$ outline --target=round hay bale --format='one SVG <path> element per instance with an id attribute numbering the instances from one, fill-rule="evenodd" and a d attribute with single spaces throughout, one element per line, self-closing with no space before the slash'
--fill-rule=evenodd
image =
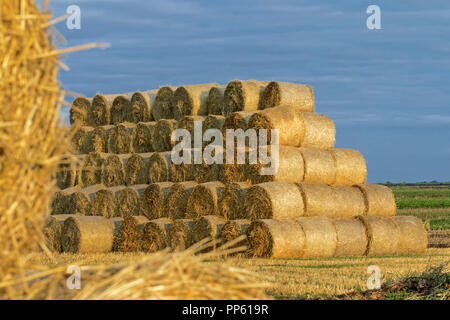
<path id="1" fill-rule="evenodd" d="M 367 169 L 365 160 L 361 153 L 355 150 L 349 149 L 345 149 L 337 148 L 331 150 L 331 154 L 334 159 L 336 171 L 336 175 L 335 184 L 337 185 L 352 186 L 356 184 L 362 184 L 366 182 L 367 174 Z"/>
<path id="2" fill-rule="evenodd" d="M 250 178 L 253 184 L 264 183 L 262 182 L 279 181 L 295 183 L 303 181 L 305 172 L 303 156 L 300 149 L 295 147 L 279 145 L 278 162 L 278 171 L 273 175 L 263 175 L 260 171 L 262 167 L 268 167 L 271 165 L 262 165 L 260 161 L 256 164 L 247 166 Z M 270 148 L 266 148 L 266 152 L 270 157 Z M 260 152 L 262 150 L 260 146 Z"/>
<path id="3" fill-rule="evenodd" d="M 203 164 L 194 164 L 193 167 L 193 179 L 198 183 L 203 183 L 215 181 L 219 180 L 219 173 L 221 165 L 215 164 L 217 163 L 210 164 L 206 164 L 203 159 Z"/>
<path id="4" fill-rule="evenodd" d="M 144 216 L 129 216 L 124 219 L 119 228 L 117 236 L 114 243 L 114 251 L 123 252 L 135 252 L 142 251 L 143 241 L 142 241 L 144 226 L 150 221 Z"/>
<path id="5" fill-rule="evenodd" d="M 206 116 L 192 115 L 186 115 L 188 116 L 183 116 L 177 123 L 176 129 L 183 129 L 187 130 L 190 134 L 191 140 L 191 148 L 194 148 L 194 136 L 195 138 L 194 131 L 194 121 L 198 121 L 202 122 L 202 127 L 203 129 L 203 124 L 206 118 Z M 202 139 L 203 137 L 203 131 L 202 133 Z"/>
<path id="6" fill-rule="evenodd" d="M 337 235 L 337 243 L 336 250 L 334 254 L 336 256 L 361 256 L 365 254 L 367 247 L 368 241 L 365 228 L 361 221 L 357 219 L 338 219 L 333 221 Z"/>
<path id="7" fill-rule="evenodd" d="M 400 230 L 398 226 L 390 217 L 358 216 L 357 218 L 364 224 L 368 239 L 368 243 L 365 254 L 369 256 L 384 255 L 393 255 L 397 253 L 400 241 Z"/>
<path id="8" fill-rule="evenodd" d="M 173 164 L 171 160 L 171 152 L 154 152 L 150 157 L 148 163 L 148 168 L 149 182 L 152 183 L 169 181 L 172 179 L 171 175 Z"/>
<path id="9" fill-rule="evenodd" d="M 161 119 L 173 119 L 173 111 L 175 107 L 174 91 L 177 87 L 170 87 L 166 86 L 160 88 L 157 92 L 155 99 L 154 104 L 151 110 L 151 113 L 155 121 L 159 121 Z"/>
<path id="10" fill-rule="evenodd" d="M 89 125 L 88 113 L 90 108 L 91 103 L 90 99 L 83 97 L 77 97 L 73 102 L 70 109 L 69 116 L 70 124 L 73 125 L 77 122 L 78 122 L 82 125 Z"/>
<path id="11" fill-rule="evenodd" d="M 125 170 L 122 162 L 120 156 L 113 154 L 109 154 L 106 158 L 102 163 L 101 170 L 101 183 L 108 187 L 123 185 L 125 182 Z"/>
<path id="12" fill-rule="evenodd" d="M 356 188 L 343 186 L 330 186 L 333 190 L 335 194 L 335 201 L 334 205 L 336 209 L 335 216 L 332 218 L 352 218 L 360 215 L 364 215 L 366 206 L 363 194 Z"/>
<path id="13" fill-rule="evenodd" d="M 304 127 L 302 112 L 295 108 L 287 106 L 280 106 L 278 107 L 272 108 L 257 112 L 251 116 L 248 122 L 248 127 L 257 130 L 264 129 L 268 130 L 267 135 L 267 143 L 271 143 L 271 137 L 270 130 L 277 129 L 279 138 L 279 145 L 284 145 L 298 147 L 302 145 L 303 140 L 305 133 L 305 125 Z"/>
<path id="14" fill-rule="evenodd" d="M 224 123 L 222 127 L 222 131 L 224 138 L 226 141 L 226 137 L 227 129 L 234 129 L 234 130 L 238 129 L 247 130 L 249 127 L 249 121 L 254 114 L 256 114 L 256 111 L 243 111 L 239 112 L 235 112 L 225 117 Z"/>
<path id="15" fill-rule="evenodd" d="M 68 204 L 68 208 L 66 212 L 65 213 L 80 215 L 84 216 L 91 215 L 92 207 L 91 200 L 89 196 L 86 192 L 81 191 L 77 191 L 72 194 L 71 195 Z"/>
<path id="16" fill-rule="evenodd" d="M 268 182 L 252 186 L 247 190 L 244 203 L 244 216 L 240 217 L 253 220 L 260 219 L 284 219 L 297 218 L 304 215 L 304 204 L 302 194 L 296 184 L 283 182 Z"/>
<path id="17" fill-rule="evenodd" d="M 165 215 L 173 220 L 185 218 L 186 209 L 188 200 L 191 194 L 194 189 L 198 184 L 194 181 L 186 181 L 188 182 L 173 183 L 168 192 L 164 206 Z"/>
<path id="18" fill-rule="evenodd" d="M 59 190 L 55 192 L 52 196 L 50 204 L 50 209 L 51 215 L 56 215 L 65 214 L 69 213 L 70 205 L 70 200 L 72 193 L 76 192 L 79 188 L 78 186 L 70 188 L 63 190 Z"/>
<path id="19" fill-rule="evenodd" d="M 78 154 L 87 154 L 92 151 L 91 146 L 89 142 L 89 139 L 91 132 L 95 129 L 89 126 L 83 126 L 79 128 L 78 129 L 74 134 L 71 141 L 71 149 L 73 153 Z"/>
<path id="20" fill-rule="evenodd" d="M 135 154 L 130 155 L 132 156 L 127 160 L 125 168 L 125 184 L 129 186 L 139 184 L 147 184 L 149 181 L 149 165 L 150 159 L 154 153 Z"/>
<path id="21" fill-rule="evenodd" d="M 220 237 L 223 243 L 226 243 L 234 240 L 239 237 L 247 234 L 247 231 L 252 221 L 244 219 L 240 220 L 232 220 L 225 223 L 222 228 L 220 232 Z M 246 246 L 248 250 L 248 240 L 246 236 L 245 239 L 237 243 L 232 247 Z M 240 252 L 232 254 L 232 256 L 239 257 L 244 257 L 245 253 Z"/>
<path id="22" fill-rule="evenodd" d="M 164 213 L 165 213 L 164 206 L 170 187 L 174 184 L 171 182 L 160 182 L 156 183 L 152 183 L 147 187 L 143 193 L 141 201 L 141 211 L 147 218 L 152 219 L 157 219 L 163 217 Z"/>
<path id="23" fill-rule="evenodd" d="M 332 186 L 319 184 L 299 183 L 297 185 L 302 195 L 303 200 L 304 204 L 304 215 L 309 217 L 314 216 L 319 216 L 323 215 L 332 218 L 336 217 L 338 213 L 338 207 L 336 206 L 337 200 L 337 194 Z"/>
<path id="24" fill-rule="evenodd" d="M 150 90 L 142 92 L 136 92 L 132 95 L 130 104 L 131 108 L 127 113 L 127 121 L 134 122 L 134 123 L 152 121 L 151 109 L 153 105 L 156 98 L 157 90 Z"/>
<path id="25" fill-rule="evenodd" d="M 132 152 L 132 141 L 133 131 L 137 125 L 130 123 L 119 123 L 111 130 L 108 136 L 108 151 L 111 153 L 120 154 L 124 154 Z"/>
<path id="26" fill-rule="evenodd" d="M 269 82 L 267 81 L 247 80 L 249 81 L 232 80 L 227 86 L 224 92 L 224 115 L 229 115 L 234 112 L 244 111 L 248 111 L 257 110 L 260 98 L 265 88 Z"/>
<path id="27" fill-rule="evenodd" d="M 63 226 L 62 233 L 62 244 L 63 252 L 80 254 L 93 253 L 104 253 L 109 252 L 112 250 L 114 238 L 114 224 L 109 220 L 104 217 L 94 216 L 74 216 L 66 219 Z"/>
<path id="28" fill-rule="evenodd" d="M 173 223 L 171 219 L 167 218 L 161 218 L 152 220 L 145 224 L 143 231 L 142 242 L 142 250 L 145 252 L 151 253 L 159 251 L 164 249 L 169 246 L 169 242 L 168 235 L 170 228 Z"/>
<path id="29" fill-rule="evenodd" d="M 222 190 L 223 190 L 225 186 L 222 182 L 214 181 L 200 184 L 194 188 L 190 197 L 189 197 L 186 209 L 186 217 L 194 219 L 204 216 L 209 215 L 218 215 L 218 199 Z"/>
<path id="30" fill-rule="evenodd" d="M 127 93 L 122 95 L 117 95 L 114 99 L 111 106 L 110 112 L 111 124 L 117 125 L 126 121 L 125 119 L 127 114 L 127 111 L 131 109 L 131 103 L 130 98 L 131 100 L 132 95 L 131 93 Z"/>
<path id="31" fill-rule="evenodd" d="M 304 147 L 326 149 L 330 149 L 334 147 L 336 131 L 335 130 L 335 126 L 333 122 L 329 117 L 312 112 L 303 112 L 302 115 L 303 116 L 305 132 L 303 141 L 301 146 Z"/>
<path id="32" fill-rule="evenodd" d="M 216 87 L 219 85 L 215 83 L 209 83 L 207 84 L 202 84 L 183 86 L 178 87 L 174 92 L 174 106 L 173 113 L 174 119 L 179 120 L 183 118 L 183 116 L 202 115 L 208 115 L 207 103 L 209 92 L 212 87 Z"/>
<path id="33" fill-rule="evenodd" d="M 101 174 L 102 164 L 107 155 L 102 153 L 91 152 L 84 158 L 79 169 L 80 171 L 78 182 L 82 187 L 85 187 L 101 183 Z"/>
<path id="34" fill-rule="evenodd" d="M 295 221 L 290 219 L 278 220 L 262 219 L 264 220 L 253 221 L 247 230 L 247 237 L 249 246 L 248 255 L 254 257 L 279 258 L 301 258 L 303 255 L 305 243 L 305 235 L 300 225 Z"/>
<path id="35" fill-rule="evenodd" d="M 161 119 L 158 120 L 151 133 L 151 137 L 152 147 L 154 151 L 159 152 L 171 151 L 175 143 L 176 142 L 171 140 L 171 134 L 176 128 L 177 123 L 176 120 Z"/>
<path id="36" fill-rule="evenodd" d="M 225 117 L 221 115 L 217 115 L 211 114 L 207 116 L 206 117 L 203 123 L 203 131 L 205 131 L 209 129 L 219 129 L 221 132 L 225 122 Z"/>
<path id="37" fill-rule="evenodd" d="M 169 231 L 168 236 L 170 248 L 174 251 L 182 251 L 186 249 L 192 245 L 193 241 L 192 237 L 193 235 L 193 230 L 195 225 L 195 221 L 191 219 L 179 219 L 174 221 Z"/>
<path id="38" fill-rule="evenodd" d="M 246 193 L 251 184 L 244 182 L 233 182 L 231 183 L 227 183 L 221 193 L 218 199 L 218 214 L 223 217 L 227 219 L 238 219 L 238 217 L 244 216 L 244 204 Z"/>
<path id="39" fill-rule="evenodd" d="M 301 226 L 305 235 L 305 243 L 303 257 L 307 258 L 328 257 L 332 257 L 335 253 L 337 245 L 337 233 L 333 223 L 328 217 L 321 216 L 317 217 L 300 218 L 296 220 Z"/>
<path id="40" fill-rule="evenodd" d="M 93 152 L 95 152 L 104 153 L 109 151 L 108 148 L 108 138 L 111 131 L 115 126 L 111 125 L 107 125 L 105 126 L 101 126 L 95 127 L 89 134 L 88 141 L 89 147 L 87 148 Z"/>
<path id="41" fill-rule="evenodd" d="M 263 92 L 259 105 L 259 109 L 265 109 L 283 105 L 297 108 L 302 111 L 314 111 L 314 94 L 312 88 L 308 85 L 284 82 L 279 82 L 273 81 L 268 84 Z"/>
<path id="42" fill-rule="evenodd" d="M 218 180 L 224 183 L 235 182 L 246 182 L 249 178 L 248 166 L 249 158 L 249 150 L 246 146 L 245 148 L 234 148 L 234 156 L 233 163 L 228 163 L 226 149 L 223 153 L 223 164 L 218 165 Z M 243 164 L 238 163 L 238 152 L 244 152 L 245 159 Z"/>
<path id="43" fill-rule="evenodd" d="M 428 245 L 428 238 L 427 233 L 421 220 L 414 216 L 395 216 L 397 217 L 392 217 L 392 219 L 399 229 L 400 233 L 399 242 L 397 250 L 397 254 L 417 254 L 424 253 Z"/>
<path id="44" fill-rule="evenodd" d="M 217 87 L 213 87 L 209 90 L 208 97 L 206 103 L 207 109 L 207 113 L 210 115 L 222 115 L 224 112 L 224 94 L 226 87 L 226 85 L 221 85 Z"/>
<path id="45" fill-rule="evenodd" d="M 60 189 L 64 189 L 69 188 L 75 186 L 76 182 L 77 174 L 77 170 L 79 166 L 79 162 L 77 158 L 72 158 L 64 157 L 58 165 L 58 168 L 56 174 L 56 184 Z"/>
<path id="46" fill-rule="evenodd" d="M 364 196 L 366 208 L 364 216 L 383 216 L 390 217 L 396 215 L 396 205 L 394 196 L 392 190 L 388 187 L 382 185 L 372 184 L 360 184 L 354 186 L 360 189 Z"/>
<path id="47" fill-rule="evenodd" d="M 93 99 L 90 113 L 91 121 L 94 126 L 102 126 L 111 124 L 111 113 L 110 115 L 111 105 L 116 95 L 107 95 L 97 94 Z"/>
<path id="48" fill-rule="evenodd" d="M 50 251 L 58 253 L 62 252 L 61 235 L 62 237 L 62 228 L 64 221 L 68 218 L 74 216 L 69 214 L 63 214 L 61 215 L 52 215 L 47 217 L 43 229 L 43 234 L 47 248 L 51 250 Z"/>
<path id="49" fill-rule="evenodd" d="M 217 245 L 221 243 L 221 238 L 220 240 L 219 235 L 223 226 L 227 221 L 225 218 L 218 216 L 211 215 L 207 215 L 197 219 L 193 231 L 193 242 L 195 243 L 200 241 L 206 238 L 212 238 L 212 247 L 202 250 L 202 252 L 206 252 L 211 250 L 215 250 L 217 247 Z"/>
<path id="50" fill-rule="evenodd" d="M 138 123 L 134 132 L 132 139 L 132 147 L 134 152 L 138 153 L 142 153 L 153 152 L 151 132 L 156 124 L 156 122 L 152 122 L 142 122 Z"/>
<path id="51" fill-rule="evenodd" d="M 92 211 L 91 215 L 96 216 L 103 216 L 106 218 L 119 217 L 118 206 L 118 202 L 114 192 L 108 189 L 101 189 L 95 193 L 94 197 L 92 201 Z"/>
<path id="52" fill-rule="evenodd" d="M 303 157 L 304 163 L 304 177 L 303 181 L 309 183 L 334 184 L 336 180 L 336 169 L 334 159 L 332 155 L 329 151 L 320 149 L 310 148 L 300 148 L 301 153 Z"/>
<path id="53" fill-rule="evenodd" d="M 134 188 L 128 187 L 123 189 L 119 192 L 117 197 L 118 201 L 118 215 L 124 218 L 130 216 L 136 216 L 140 214 L 140 193 Z"/>

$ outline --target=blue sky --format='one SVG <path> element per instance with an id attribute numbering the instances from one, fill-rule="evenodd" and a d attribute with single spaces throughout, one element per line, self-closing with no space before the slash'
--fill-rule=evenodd
<path id="1" fill-rule="evenodd" d="M 107 42 L 112 46 L 104 50 L 92 50 L 68 55 L 63 61 L 71 68 L 70 72 L 61 71 L 60 78 L 65 89 L 92 97 L 96 92 L 115 93 L 152 89 L 164 85 L 175 85 L 214 82 L 223 83 L 236 79 L 276 80 L 310 84 L 315 92 L 317 112 L 330 116 L 335 122 L 337 129 L 336 147 L 353 148 L 358 150 L 366 157 L 369 182 L 396 181 L 450 181 L 450 2 L 446 0 L 423 1 L 411 0 L 379 1 L 343 0 L 339 1 L 265 0 L 229 0 L 223 1 L 193 0 L 52 0 L 51 7 L 54 17 L 63 15 L 69 5 L 76 4 L 81 8 L 81 30 L 68 30 L 63 22 L 58 27 L 70 46 L 93 42 Z M 381 7 L 381 30 L 367 30 L 366 25 L 366 8 L 373 3 Z"/>

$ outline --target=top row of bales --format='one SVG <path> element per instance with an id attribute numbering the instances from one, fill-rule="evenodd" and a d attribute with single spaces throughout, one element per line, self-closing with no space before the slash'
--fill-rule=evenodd
<path id="1" fill-rule="evenodd" d="M 133 123 L 155 121 L 162 119 L 172 119 L 181 120 L 184 116 L 195 115 L 222 115 L 227 116 L 234 112 L 263 110 L 269 108 L 282 105 L 295 107 L 302 111 L 314 111 L 314 96 L 312 88 L 307 85 L 283 82 L 250 80 L 246 81 L 234 80 L 225 85 L 220 85 L 216 83 L 190 85 L 177 87 L 165 86 L 157 90 L 142 91 L 131 93 L 106 95 L 98 94 L 93 98 L 78 97 L 74 100 L 70 112 L 70 124 L 78 122 L 82 125 L 99 126 L 129 122 Z"/>

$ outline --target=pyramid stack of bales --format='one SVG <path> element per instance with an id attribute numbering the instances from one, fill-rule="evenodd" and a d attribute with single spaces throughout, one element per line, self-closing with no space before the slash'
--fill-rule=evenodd
<path id="1" fill-rule="evenodd" d="M 310 86 L 295 83 L 233 80 L 228 85 L 208 84 L 175 87 L 165 86 L 160 89 L 115 95 L 98 94 L 92 98 L 77 98 L 73 105 L 84 113 L 71 113 L 71 124 L 80 125 L 71 143 L 72 157 L 63 161 L 58 179 L 59 190 L 54 195 L 51 205 L 52 215 L 47 222 L 45 232 L 50 248 L 57 252 L 87 253 L 117 251 L 124 252 L 153 252 L 164 249 L 181 250 L 207 237 L 214 239 L 209 250 L 214 250 L 219 244 L 242 237 L 236 246 L 247 245 L 246 257 L 295 258 L 423 253 L 427 246 L 427 236 L 421 221 L 414 217 L 397 217 L 393 194 L 387 187 L 366 182 L 367 171 L 365 159 L 357 150 L 335 148 L 335 127 L 331 118 L 314 112 L 314 95 Z M 172 133 L 177 129 L 185 129 L 192 137 L 183 155 L 194 162 L 178 164 L 172 161 L 171 150 L 179 142 L 173 140 Z M 257 144 L 236 139 L 229 131 L 240 129 L 267 130 L 269 136 L 255 135 Z M 207 142 L 194 140 L 210 134 L 209 129 L 217 129 L 224 143 L 234 142 L 234 148 L 213 147 Z M 270 165 L 262 155 L 278 157 L 276 173 L 264 174 Z M 215 158 L 223 158 L 223 163 L 211 163 L 201 156 L 207 151 Z M 234 164 L 225 163 L 227 159 L 234 159 Z M 272 129 L 277 129 L 277 135 L 270 135 Z"/>

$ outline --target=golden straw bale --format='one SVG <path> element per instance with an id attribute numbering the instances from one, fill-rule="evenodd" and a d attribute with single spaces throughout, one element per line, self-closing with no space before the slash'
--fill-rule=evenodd
<path id="1" fill-rule="evenodd" d="M 171 182 L 160 182 L 156 183 L 152 183 L 147 187 L 143 193 L 141 201 L 141 211 L 143 215 L 150 219 L 157 219 L 161 217 L 165 214 L 164 205 L 169 192 L 170 187 L 174 184 Z"/>
<path id="2" fill-rule="evenodd" d="M 233 150 L 234 156 L 233 163 L 228 163 L 226 149 L 223 153 L 223 164 L 218 165 L 218 180 L 224 183 L 235 182 L 247 182 L 250 178 L 250 172 L 248 162 L 249 164 L 250 151 L 253 150 L 246 147 L 243 148 L 239 147 L 235 147 Z M 238 163 L 238 153 L 242 153 L 244 157 L 244 163 Z M 256 155 L 257 155 L 257 150 L 254 150 Z"/>
<path id="3" fill-rule="evenodd" d="M 84 158 L 79 169 L 80 173 L 79 172 L 78 184 L 84 187 L 101 183 L 102 164 L 108 155 L 104 153 L 91 152 Z"/>
<path id="4" fill-rule="evenodd" d="M 334 159 L 332 155 L 329 151 L 313 148 L 300 148 L 303 157 L 304 163 L 304 170 L 305 172 L 303 181 L 309 183 L 334 184 L 336 180 L 336 169 Z"/>
<path id="5" fill-rule="evenodd" d="M 56 174 L 56 184 L 60 189 L 64 189 L 72 187 L 77 184 L 77 172 L 79 169 L 81 163 L 85 156 L 79 156 L 77 157 L 63 157 L 58 165 L 58 168 Z"/>
<path id="6" fill-rule="evenodd" d="M 164 206 L 165 213 L 164 215 L 174 220 L 179 219 L 185 218 L 186 209 L 188 200 L 191 194 L 194 189 L 198 184 L 194 181 L 187 181 L 185 182 L 173 183 L 168 192 Z"/>
<path id="7" fill-rule="evenodd" d="M 392 218 L 388 217 L 362 216 L 357 217 L 364 225 L 368 239 L 368 243 L 365 254 L 370 256 L 383 255 L 390 255 L 397 254 L 400 242 L 400 231 L 399 227 Z"/>
<path id="8" fill-rule="evenodd" d="M 305 242 L 305 235 L 299 223 L 291 219 L 276 220 L 266 219 L 253 221 L 247 230 L 247 235 L 249 246 L 248 255 L 254 257 L 277 258 L 299 258 L 303 257 Z"/>
<path id="9" fill-rule="evenodd" d="M 212 246 L 201 251 L 205 252 L 216 249 L 218 244 L 220 244 L 221 240 L 219 237 L 222 228 L 227 221 L 225 218 L 218 216 L 211 215 L 207 215 L 197 219 L 193 231 L 193 242 L 195 243 L 200 241 L 206 238 L 212 238 Z"/>
<path id="10" fill-rule="evenodd" d="M 153 106 L 151 110 L 151 113 L 155 121 L 159 121 L 161 119 L 173 119 L 174 116 L 173 113 L 175 106 L 174 90 L 176 90 L 176 87 L 165 86 L 160 88 L 157 92 Z"/>
<path id="11" fill-rule="evenodd" d="M 133 132 L 136 128 L 136 124 L 132 123 L 119 123 L 109 132 L 108 139 L 108 151 L 111 153 L 120 154 L 124 154 L 132 152 L 132 142 Z"/>
<path id="12" fill-rule="evenodd" d="M 152 117 L 151 112 L 152 107 L 156 98 L 157 90 L 147 90 L 149 91 L 137 92 L 134 93 L 131 98 L 130 105 L 131 109 L 127 110 L 126 121 L 137 123 L 142 122 L 153 121 Z"/>
<path id="13" fill-rule="evenodd" d="M 129 216 L 124 219 L 119 228 L 117 236 L 114 242 L 114 251 L 123 252 L 135 252 L 142 251 L 143 243 L 142 239 L 143 235 L 143 231 L 145 226 L 149 221 L 145 216 Z"/>
<path id="14" fill-rule="evenodd" d="M 109 152 L 108 147 L 108 138 L 111 131 L 115 126 L 113 125 L 106 125 L 104 126 L 99 126 L 94 128 L 89 134 L 87 144 L 88 142 L 88 150 L 90 150 L 93 152 L 97 152 L 102 153 Z"/>
<path id="15" fill-rule="evenodd" d="M 188 131 L 190 135 L 191 139 L 191 148 L 194 148 L 194 141 L 195 137 L 194 128 L 194 122 L 201 122 L 202 126 L 201 137 L 203 137 L 203 124 L 206 118 L 206 116 L 193 115 L 186 115 L 188 116 L 183 116 L 177 123 L 176 129 L 184 129 Z"/>
<path id="16" fill-rule="evenodd" d="M 107 218 L 119 217 L 118 206 L 118 202 L 114 192 L 110 190 L 105 188 L 97 191 L 94 196 L 92 203 L 92 208 L 91 215 L 96 216 L 103 216 Z"/>
<path id="17" fill-rule="evenodd" d="M 282 105 L 286 105 L 297 108 L 303 111 L 314 111 L 314 94 L 312 88 L 308 85 L 294 83 L 273 81 L 268 84 L 263 93 L 259 105 L 259 109 L 263 109 L 270 108 Z"/>
<path id="18" fill-rule="evenodd" d="M 80 254 L 91 253 L 104 253 L 109 252 L 112 250 L 114 238 L 114 224 L 109 220 L 104 217 L 94 216 L 72 216 L 65 220 L 62 231 L 62 244 L 63 252 Z"/>
<path id="19" fill-rule="evenodd" d="M 324 115 L 319 114 L 312 112 L 303 112 L 302 114 L 304 122 L 304 127 L 305 133 L 302 145 L 304 147 L 325 149 L 329 149 L 334 147 L 335 139 L 336 132 L 334 122 L 328 117 Z"/>
<path id="20" fill-rule="evenodd" d="M 365 228 L 362 222 L 358 219 L 337 219 L 332 221 L 336 229 L 337 237 L 337 243 L 336 250 L 334 256 L 361 256 L 365 254 L 367 248 L 368 240 Z"/>
<path id="21" fill-rule="evenodd" d="M 110 112 L 111 124 L 117 125 L 126 121 L 126 117 L 127 111 L 131 109 L 131 101 L 132 93 L 126 93 L 121 95 L 117 95 L 114 99 L 111 106 Z"/>
<path id="22" fill-rule="evenodd" d="M 209 92 L 212 87 L 218 87 L 218 84 L 214 83 L 209 83 L 207 84 L 202 84 L 183 86 L 178 87 L 174 92 L 174 107 L 173 111 L 174 119 L 179 120 L 183 118 L 183 116 L 200 115 L 208 115 L 207 103 Z"/>
<path id="23" fill-rule="evenodd" d="M 64 213 L 67 213 L 81 215 L 92 215 L 92 203 L 95 193 L 99 190 L 103 189 L 104 187 L 102 184 L 97 184 L 75 191 L 71 194 L 68 206 L 68 211 Z"/>
<path id="24" fill-rule="evenodd" d="M 68 214 L 63 214 L 59 215 L 52 215 L 47 217 L 45 223 L 43 230 L 44 239 L 47 247 L 50 251 L 58 253 L 62 252 L 61 238 L 62 234 L 62 227 L 65 220 L 74 215 Z"/>
<path id="25" fill-rule="evenodd" d="M 304 201 L 299 187 L 295 183 L 279 182 L 268 182 L 252 186 L 247 190 L 245 198 L 243 216 L 239 217 L 253 220 L 260 219 L 284 219 L 297 218 L 305 215 L 304 208 Z"/>
<path id="26" fill-rule="evenodd" d="M 243 111 L 239 112 L 234 112 L 231 114 L 225 117 L 224 123 L 222 127 L 222 131 L 224 138 L 226 141 L 226 137 L 227 129 L 234 129 L 234 130 L 238 129 L 247 130 L 249 127 L 249 122 L 252 116 L 258 112 L 256 111 Z"/>
<path id="27" fill-rule="evenodd" d="M 203 123 L 203 131 L 205 131 L 209 129 L 219 129 L 221 132 L 225 122 L 225 117 L 221 115 L 217 115 L 211 114 L 207 116 L 206 117 Z"/>
<path id="28" fill-rule="evenodd" d="M 225 223 L 222 228 L 220 232 L 220 237 L 224 243 L 226 243 L 234 240 L 241 236 L 246 236 L 248 229 L 252 221 L 245 219 L 241 219 L 239 220 L 231 220 Z M 246 246 L 248 250 L 248 241 L 247 236 L 242 240 L 237 243 L 232 247 Z M 231 254 L 236 257 L 244 257 L 244 252 L 238 252 L 238 253 Z"/>
<path id="29" fill-rule="evenodd" d="M 236 219 L 243 216 L 244 208 L 244 204 L 246 193 L 250 185 L 248 182 L 234 182 L 230 183 L 227 183 L 221 193 L 218 200 L 218 214 L 223 217 L 227 219 Z"/>
<path id="30" fill-rule="evenodd" d="M 186 217 L 194 219 L 207 215 L 218 215 L 218 199 L 222 190 L 223 190 L 225 186 L 223 183 L 217 181 L 213 181 L 200 184 L 194 188 L 188 200 L 186 211 Z"/>
<path id="31" fill-rule="evenodd" d="M 326 257 L 332 257 L 336 251 L 337 245 L 337 233 L 332 220 L 327 217 L 322 216 L 318 217 L 312 217 L 295 219 L 301 226 L 305 235 L 305 244 L 303 257 L 307 258 Z"/>
<path id="32" fill-rule="evenodd" d="M 158 120 L 151 133 L 151 141 L 153 150 L 157 152 L 161 152 L 173 150 L 172 149 L 175 144 L 175 141 L 171 141 L 171 134 L 176 128 L 177 123 L 176 120 L 162 119 Z"/>
<path id="33" fill-rule="evenodd" d="M 108 187 L 123 185 L 125 182 L 125 171 L 122 160 L 119 156 L 114 154 L 111 154 L 106 157 L 102 163 L 101 170 L 101 183 Z"/>
<path id="34" fill-rule="evenodd" d="M 336 175 L 335 184 L 337 185 L 352 186 L 356 184 L 362 184 L 366 182 L 367 172 L 366 163 L 364 157 L 357 150 L 336 148 L 337 149 L 331 149 L 330 151 L 334 159 L 336 171 Z"/>
<path id="35" fill-rule="evenodd" d="M 208 96 L 206 103 L 207 107 L 207 113 L 210 115 L 222 115 L 224 111 L 224 94 L 226 87 L 226 85 L 220 85 L 216 87 L 212 87 L 209 91 Z"/>
<path id="36" fill-rule="evenodd" d="M 139 153 L 145 153 L 153 151 L 152 142 L 152 138 L 151 134 L 154 127 L 155 127 L 156 123 L 155 121 L 151 122 L 139 122 L 137 125 L 132 138 L 132 147 L 134 152 Z"/>
<path id="37" fill-rule="evenodd" d="M 172 180 L 172 173 L 174 173 L 175 167 L 171 160 L 171 152 L 154 152 L 150 157 L 148 161 L 148 166 L 149 182 L 152 183 L 170 181 Z"/>
<path id="38" fill-rule="evenodd" d="M 265 88 L 269 83 L 268 81 L 262 81 L 252 80 L 244 81 L 238 80 L 234 80 L 229 82 L 225 90 L 224 95 L 224 115 L 230 115 L 232 112 L 257 110 L 260 99 Z"/>
<path id="39" fill-rule="evenodd" d="M 181 251 L 186 249 L 192 245 L 193 241 L 192 236 L 193 238 L 193 230 L 195 225 L 195 221 L 191 219 L 176 219 L 173 223 L 169 231 L 168 236 L 170 246 L 173 251 Z"/>
<path id="40" fill-rule="evenodd" d="M 91 146 L 89 142 L 89 139 L 91 132 L 95 129 L 89 126 L 80 126 L 75 132 L 73 136 L 71 141 L 71 145 L 70 145 L 72 153 L 77 154 L 87 154 L 92 151 Z"/>
<path id="41" fill-rule="evenodd" d="M 119 192 L 117 196 L 118 202 L 118 215 L 124 218 L 130 216 L 136 216 L 140 214 L 140 194 L 136 188 L 130 187 L 126 187 Z"/>
<path id="42" fill-rule="evenodd" d="M 338 217 L 338 210 L 339 208 L 336 204 L 338 203 L 337 194 L 332 186 L 319 184 L 302 183 L 298 183 L 297 185 L 302 195 L 304 203 L 304 215 L 309 217 L 314 216 L 319 216 L 323 215 L 332 218 Z"/>
<path id="43" fill-rule="evenodd" d="M 396 254 L 417 254 L 424 253 L 428 245 L 428 240 L 427 233 L 421 220 L 414 216 L 397 216 L 392 218 L 395 224 L 399 227 L 400 233 L 399 242 Z"/>
<path id="44" fill-rule="evenodd" d="M 50 214 L 53 215 L 57 215 L 69 213 L 70 199 L 72 194 L 80 189 L 79 185 L 74 187 L 69 188 L 62 190 L 58 190 L 53 193 L 50 202 Z"/>
<path id="45" fill-rule="evenodd" d="M 150 159 L 154 153 L 143 153 L 139 154 L 135 153 L 127 160 L 125 168 L 125 185 L 145 184 L 149 182 L 149 165 Z"/>
<path id="46" fill-rule="evenodd" d="M 111 124 L 111 106 L 113 102 L 116 95 L 108 95 L 98 94 L 93 98 L 91 108 L 89 113 L 91 122 L 94 126 L 102 126 Z"/>
<path id="47" fill-rule="evenodd" d="M 330 186 L 334 191 L 336 196 L 335 199 L 336 213 L 334 217 L 337 218 L 350 218 L 355 217 L 360 215 L 364 215 L 366 206 L 363 194 L 356 188 L 344 186 Z"/>
<path id="48" fill-rule="evenodd" d="M 80 124 L 83 125 L 89 125 L 90 123 L 88 117 L 89 110 L 91 105 L 91 99 L 83 97 L 77 97 L 73 102 L 70 109 L 69 115 L 70 125 L 74 125 L 76 121 Z"/>
<path id="49" fill-rule="evenodd" d="M 364 196 L 366 208 L 364 215 L 369 216 L 384 216 L 388 217 L 396 215 L 396 206 L 395 199 L 393 193 L 391 189 L 385 186 L 374 184 L 360 184 L 355 186 L 360 189 Z"/>
<path id="50" fill-rule="evenodd" d="M 168 233 L 172 224 L 172 220 L 168 218 L 160 218 L 152 220 L 145 224 L 143 231 L 142 240 L 142 250 L 149 253 L 156 252 L 164 249 L 169 246 Z"/>

